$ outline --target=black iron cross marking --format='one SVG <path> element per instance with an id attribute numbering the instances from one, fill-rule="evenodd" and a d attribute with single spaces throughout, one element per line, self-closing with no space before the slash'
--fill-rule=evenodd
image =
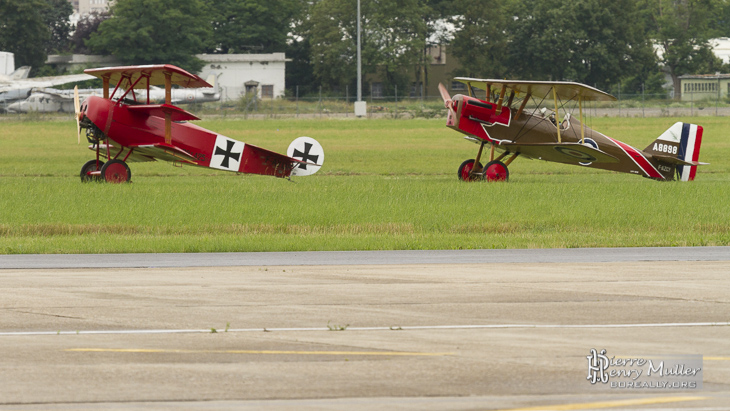
<path id="1" fill-rule="evenodd" d="M 217 146 L 214 155 L 223 155 L 224 157 L 223 161 L 221 162 L 221 166 L 225 168 L 229 168 L 229 158 L 233 158 L 239 162 L 241 153 L 232 153 L 232 150 L 235 143 L 229 140 L 227 142 L 227 149 L 225 150 Z"/>
<path id="2" fill-rule="evenodd" d="M 310 151 L 313 146 L 311 143 L 305 143 L 305 149 L 304 153 L 300 152 L 299 150 L 295 149 L 293 153 L 293 157 L 301 157 L 304 162 L 312 161 L 316 164 L 319 157 L 318 155 L 310 155 Z M 308 169 L 307 168 L 307 164 L 300 163 L 298 167 L 304 170 Z"/>

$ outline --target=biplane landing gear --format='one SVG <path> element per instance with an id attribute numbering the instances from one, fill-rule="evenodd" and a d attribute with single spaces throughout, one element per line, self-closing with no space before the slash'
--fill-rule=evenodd
<path id="1" fill-rule="evenodd" d="M 101 171 L 101 175 L 103 179 L 107 182 L 114 183 L 123 183 L 131 181 L 131 171 L 125 162 L 120 160 L 113 159 L 107 162 L 102 166 Z"/>
<path id="2" fill-rule="evenodd" d="M 477 163 L 475 159 L 470 159 L 465 161 L 459 166 L 457 175 L 460 181 L 476 181 L 480 179 L 479 177 L 482 167 L 481 163 Z M 471 172 L 474 171 L 474 173 Z"/>
<path id="3" fill-rule="evenodd" d="M 96 171 L 100 171 L 104 164 L 104 162 L 95 160 L 90 160 L 83 165 L 81 169 L 80 176 L 82 182 L 99 181 L 101 180 L 101 176 L 99 174 L 93 175 L 90 173 Z"/>
<path id="4" fill-rule="evenodd" d="M 494 160 L 487 163 L 484 169 L 484 176 L 485 180 L 489 182 L 502 181 L 507 181 L 509 177 L 509 171 L 506 164 L 498 160 Z"/>

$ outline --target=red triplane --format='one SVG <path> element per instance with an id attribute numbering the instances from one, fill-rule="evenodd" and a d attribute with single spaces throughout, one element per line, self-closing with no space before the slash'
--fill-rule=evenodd
<path id="1" fill-rule="evenodd" d="M 447 126 L 464 134 L 466 139 L 479 144 L 477 158 L 464 161 L 458 169 L 459 180 L 506 181 L 509 175 L 508 166 L 518 156 L 529 158 L 635 174 L 658 180 L 674 180 L 675 176 L 682 181 L 694 180 L 697 166 L 707 164 L 698 162 L 703 127 L 687 123 L 676 123 L 642 151 L 586 127 L 583 122 L 583 101 L 614 101 L 615 97 L 586 85 L 572 82 L 518 81 L 491 79 L 455 78 L 466 85 L 469 95 L 456 95 L 452 98 L 441 83 L 439 89 L 448 111 Z M 567 113 L 562 121 L 557 118 L 559 107 L 565 107 L 568 102 L 577 102 L 580 114 L 578 120 Z M 483 167 L 481 161 L 485 146 L 489 146 L 489 161 Z M 475 89 L 486 90 L 486 100 L 475 98 Z M 535 107 L 533 113 L 526 113 L 525 108 L 531 100 Z M 541 106 L 545 101 L 552 103 L 553 111 Z M 495 159 L 495 151 L 501 153 Z"/>
<path id="2" fill-rule="evenodd" d="M 310 137 L 299 137 L 292 142 L 286 156 L 229 138 L 186 122 L 200 119 L 188 112 L 171 104 L 171 85 L 187 88 L 213 87 L 201 78 L 172 65 L 149 65 L 90 69 L 84 71 L 103 80 L 104 97 L 91 96 L 79 105 L 78 94 L 75 99 L 78 136 L 80 142 L 81 128 L 85 128 L 90 149 L 96 152 L 96 158 L 83 165 L 80 175 L 82 181 L 98 180 L 117 183 L 130 181 L 131 173 L 127 162 L 161 160 L 228 171 L 284 177 L 311 175 L 320 169 L 324 160 L 324 153 L 319 143 Z M 165 86 L 166 98 L 164 104 L 150 104 L 149 100 L 139 101 L 134 89 L 146 89 L 148 97 L 150 86 Z M 109 94 L 110 84 L 116 84 L 113 93 Z"/>

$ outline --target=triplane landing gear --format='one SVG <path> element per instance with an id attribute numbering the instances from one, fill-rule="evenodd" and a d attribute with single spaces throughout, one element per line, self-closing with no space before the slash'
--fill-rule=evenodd
<path id="1" fill-rule="evenodd" d="M 103 161 L 91 160 L 84 164 L 80 173 L 81 182 L 102 181 L 113 183 L 123 183 L 131 181 L 131 171 L 125 162 L 121 160 L 113 159 L 105 163 Z"/>

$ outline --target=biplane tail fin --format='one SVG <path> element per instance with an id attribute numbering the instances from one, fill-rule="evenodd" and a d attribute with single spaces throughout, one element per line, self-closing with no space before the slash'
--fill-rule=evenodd
<path id="1" fill-rule="evenodd" d="M 687 123 L 677 122 L 646 148 L 644 151 L 648 153 L 661 162 L 671 164 L 675 166 L 677 171 L 679 180 L 684 181 L 691 181 L 695 178 L 697 166 L 707 164 L 698 162 L 703 132 L 703 127 L 698 125 Z"/>

